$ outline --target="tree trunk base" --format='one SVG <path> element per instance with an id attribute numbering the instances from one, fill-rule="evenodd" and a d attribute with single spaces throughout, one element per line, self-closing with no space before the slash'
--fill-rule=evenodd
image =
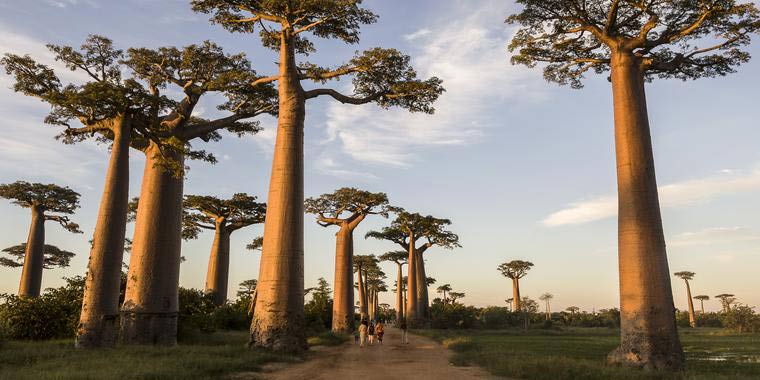
<path id="1" fill-rule="evenodd" d="M 152 313 L 128 311 L 122 311 L 121 318 L 120 343 L 130 345 L 146 345 L 173 346 L 177 344 L 177 326 L 178 312 Z"/>
<path id="2" fill-rule="evenodd" d="M 344 317 L 333 315 L 332 331 L 337 334 L 349 334 L 355 331 L 354 324 L 354 319 L 353 315 L 349 316 L 342 316 Z"/>
<path id="3" fill-rule="evenodd" d="M 74 347 L 81 349 L 89 349 L 107 347 L 114 347 L 118 339 L 118 315 L 103 315 L 99 321 L 81 321 L 79 325 Z"/>
<path id="4" fill-rule="evenodd" d="M 264 321 L 254 319 L 252 323 L 250 334 L 250 339 L 248 343 L 248 347 L 256 347 L 265 348 L 277 352 L 296 353 L 300 353 L 308 349 L 305 333 L 305 326 L 300 323 L 291 323 L 295 321 L 303 321 L 303 318 L 292 318 L 282 317 L 275 320 L 285 323 L 264 323 Z"/>
<path id="5" fill-rule="evenodd" d="M 640 368 L 646 370 L 666 370 L 677 371 L 683 369 L 685 359 L 680 346 L 677 348 L 665 348 L 662 345 L 666 339 L 649 339 L 642 337 L 617 348 L 608 354 L 607 363 L 621 365 L 628 367 Z"/>

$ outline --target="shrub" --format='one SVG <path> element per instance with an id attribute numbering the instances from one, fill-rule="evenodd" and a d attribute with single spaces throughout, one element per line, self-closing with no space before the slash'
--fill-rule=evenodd
<path id="1" fill-rule="evenodd" d="M 444 329 L 467 329 L 476 327 L 480 310 L 471 306 L 465 306 L 458 303 L 450 304 L 434 303 L 430 309 L 433 328 Z"/>
<path id="2" fill-rule="evenodd" d="M 754 308 L 750 307 L 746 305 L 738 304 L 725 313 L 724 322 L 725 327 L 736 330 L 739 333 L 760 331 L 760 318 L 755 313 Z"/>

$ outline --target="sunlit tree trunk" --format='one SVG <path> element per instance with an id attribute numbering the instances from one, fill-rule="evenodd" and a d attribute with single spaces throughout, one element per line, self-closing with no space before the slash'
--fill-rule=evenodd
<path id="1" fill-rule="evenodd" d="M 111 347 L 115 345 L 118 334 L 119 299 L 121 280 L 121 274 L 129 200 L 129 153 L 131 138 L 131 121 L 127 116 L 114 119 L 112 129 L 114 137 L 111 147 L 111 154 L 103 191 L 90 254 L 84 291 L 82 307 L 76 340 L 76 348 Z"/>
<path id="2" fill-rule="evenodd" d="M 264 231 L 264 242 L 259 275 L 257 302 L 251 327 L 250 344 L 282 351 L 298 351 L 306 349 L 304 306 L 303 229 L 304 206 L 303 173 L 303 140 L 305 112 L 305 99 L 298 75 L 295 58 L 293 30 L 285 29 L 282 33 L 281 40 L 279 72 L 279 110 L 278 127 L 273 161 Z"/>
<path id="3" fill-rule="evenodd" d="M 333 310 L 332 331 L 338 333 L 348 333 L 354 331 L 354 301 L 353 278 L 353 241 L 352 230 L 346 222 L 341 227 L 336 236 L 335 278 L 334 279 L 334 301 Z"/>
<path id="4" fill-rule="evenodd" d="M 416 267 L 417 299 L 418 315 L 422 326 L 426 326 L 430 323 L 429 316 L 429 312 L 428 289 L 426 271 L 425 272 L 423 253 L 418 251 L 416 252 L 417 258 Z"/>
<path id="5" fill-rule="evenodd" d="M 661 219 L 643 79 L 638 60 L 629 52 L 613 51 L 611 64 L 615 122 L 619 212 L 618 221 L 620 289 L 621 299 L 621 346 L 609 355 L 609 361 L 651 369 L 667 368 L 674 369 L 682 368 L 684 358 L 676 327 L 675 316 L 668 265 Z"/>
<path id="6" fill-rule="evenodd" d="M 206 293 L 213 295 L 213 301 L 215 305 L 219 306 L 224 304 L 227 299 L 230 261 L 230 232 L 226 226 L 226 222 L 219 220 L 216 223 L 215 236 L 210 255 L 205 286 Z"/>
<path id="7" fill-rule="evenodd" d="M 125 299 L 122 307 L 120 339 L 124 344 L 143 344 L 172 345 L 176 344 L 178 302 L 178 286 L 181 251 L 181 231 L 183 180 L 157 163 L 160 156 L 159 148 L 155 143 L 151 143 L 146 152 L 146 160 L 130 261 Z M 166 151 L 164 152 L 180 165 L 184 165 L 184 156 Z"/>
<path id="8" fill-rule="evenodd" d="M 397 263 L 398 271 L 397 275 L 396 298 L 396 324 L 399 326 L 404 316 L 404 305 L 402 279 L 403 281 L 402 263 Z"/>
<path id="9" fill-rule="evenodd" d="M 521 301 L 519 285 L 519 280 L 518 278 L 514 278 L 513 280 L 512 278 L 513 288 L 513 312 L 517 312 L 521 311 Z"/>
<path id="10" fill-rule="evenodd" d="M 38 297 L 40 294 L 42 279 L 42 275 L 44 264 L 45 225 L 45 210 L 37 206 L 31 207 L 31 223 L 26 246 L 24 262 L 22 272 L 18 294 L 22 297 Z"/>
<path id="11" fill-rule="evenodd" d="M 363 271 L 362 271 L 361 266 L 357 272 L 358 279 L 357 284 L 358 290 L 359 304 L 360 318 L 362 321 L 368 319 L 368 309 L 366 291 L 366 287 L 364 281 Z"/>
<path id="12" fill-rule="evenodd" d="M 417 267 L 418 263 L 418 256 L 415 249 L 413 236 L 409 236 L 410 241 L 408 250 L 409 254 L 408 261 L 407 292 L 407 302 L 406 311 L 407 325 L 410 327 L 419 327 L 421 323 L 420 319 L 421 317 L 418 306 L 418 279 L 417 281 L 418 271 Z"/>
<path id="13" fill-rule="evenodd" d="M 696 320 L 694 308 L 693 301 L 691 294 L 690 287 L 688 280 L 685 280 L 686 284 L 688 300 L 688 309 L 690 326 L 693 328 L 696 327 Z"/>

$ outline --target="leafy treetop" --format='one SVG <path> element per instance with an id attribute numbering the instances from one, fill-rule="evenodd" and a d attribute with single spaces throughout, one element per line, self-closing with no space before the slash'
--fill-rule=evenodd
<path id="1" fill-rule="evenodd" d="M 452 222 L 447 219 L 440 219 L 429 215 L 425 216 L 418 213 L 411 213 L 404 211 L 398 211 L 397 217 L 388 227 L 384 227 L 381 231 L 371 231 L 367 233 L 365 237 L 391 241 L 408 250 L 410 242 L 416 243 L 420 239 L 424 239 L 427 241 L 421 246 L 416 248 L 419 252 L 423 252 L 427 249 L 435 245 L 448 249 L 452 249 L 457 247 L 461 247 L 458 236 L 452 232 L 446 229 Z"/>
<path id="2" fill-rule="evenodd" d="M 390 261 L 400 265 L 406 264 L 406 262 L 408 259 L 408 252 L 401 250 L 391 251 L 384 254 L 378 258 L 382 261 Z"/>
<path id="3" fill-rule="evenodd" d="M 707 295 L 698 295 L 693 297 L 695 299 L 703 301 L 708 300 L 711 298 Z"/>
<path id="4" fill-rule="evenodd" d="M 646 79 L 663 78 L 693 79 L 723 75 L 734 72 L 735 67 L 750 60 L 749 53 L 741 49 L 750 43 L 750 35 L 760 30 L 760 13 L 754 3 L 743 3 L 733 0 L 595 0 L 584 1 L 547 0 L 517 0 L 523 7 L 521 12 L 508 17 L 507 22 L 521 26 L 509 46 L 510 51 L 518 51 L 512 58 L 513 63 L 533 67 L 539 63 L 546 63 L 543 74 L 547 80 L 579 89 L 585 73 L 591 69 L 600 74 L 610 69 L 612 57 L 617 54 L 631 54 L 636 58 L 641 72 Z"/>
<path id="5" fill-rule="evenodd" d="M 534 264 L 528 261 L 518 260 L 514 260 L 512 261 L 500 264 L 497 269 L 501 272 L 503 276 L 512 279 L 519 279 L 524 277 Z"/>
<path id="6" fill-rule="evenodd" d="M 355 271 L 361 270 L 363 272 L 368 269 L 377 266 L 378 260 L 374 255 L 354 255 L 352 259 Z"/>
<path id="7" fill-rule="evenodd" d="M 682 271 L 674 273 L 674 275 L 686 281 L 688 281 L 692 280 L 695 275 L 695 273 L 694 272 L 686 271 Z"/>
<path id="8" fill-rule="evenodd" d="M 75 253 L 63 250 L 55 246 L 51 245 L 45 244 L 43 250 L 44 255 L 43 268 L 46 269 L 61 268 L 68 267 L 71 259 L 75 256 Z M 1 251 L 12 258 L 0 257 L 0 266 L 2 266 L 14 268 L 23 266 L 27 243 L 24 243 L 4 249 Z"/>
<path id="9" fill-rule="evenodd" d="M 360 26 L 373 23 L 378 19 L 374 13 L 361 7 L 362 0 L 339 0 L 335 1 L 295 0 L 287 2 L 276 0 L 192 0 L 193 11 L 211 14 L 211 21 L 232 32 L 255 33 L 258 29 L 263 45 L 274 50 L 292 49 L 294 53 L 308 54 L 316 51 L 315 45 L 304 35 L 309 34 L 318 38 L 337 39 L 349 44 L 359 43 Z M 398 106 L 413 112 L 434 113 L 432 104 L 444 90 L 441 85 L 442 81 L 435 77 L 423 80 L 418 79 L 416 71 L 410 66 L 410 58 L 394 49 L 375 48 L 358 53 L 347 63 L 335 68 L 322 67 L 308 62 L 298 65 L 296 74 L 299 80 L 308 80 L 320 84 L 349 75 L 353 76 L 354 91 L 353 95 L 345 95 L 331 88 L 318 88 L 304 92 L 306 99 L 326 95 L 346 104 L 362 104 L 373 102 L 384 108 Z M 278 80 L 280 76 L 272 76 L 252 81 L 253 86 Z"/>
<path id="10" fill-rule="evenodd" d="M 346 225 L 352 229 L 367 215 L 380 215 L 387 218 L 392 208 L 388 203 L 388 199 L 386 193 L 374 193 L 354 188 L 341 188 L 330 194 L 323 194 L 316 198 L 309 198 L 305 200 L 305 212 L 315 214 L 317 214 L 317 223 L 324 227 L 335 225 Z"/>
<path id="11" fill-rule="evenodd" d="M 554 295 L 550 293 L 543 293 L 539 298 L 540 300 L 545 301 L 549 301 L 553 299 L 554 297 Z"/>
<path id="12" fill-rule="evenodd" d="M 0 197 L 12 200 L 13 203 L 22 207 L 36 209 L 43 213 L 45 220 L 49 220 L 56 221 L 68 231 L 76 233 L 81 233 L 77 224 L 70 221 L 66 214 L 73 214 L 76 209 L 79 208 L 79 200 L 80 194 L 76 192 L 68 187 L 61 187 L 53 184 L 31 183 L 23 181 L 18 181 L 13 183 L 0 185 Z M 51 212 L 65 215 L 56 215 L 48 214 Z"/>
<path id="13" fill-rule="evenodd" d="M 186 195 L 183 204 L 185 211 L 183 218 L 183 238 L 188 239 L 196 239 L 201 229 L 213 230 L 222 228 L 229 232 L 235 231 L 253 224 L 263 223 L 266 212 L 266 204 L 257 202 L 257 198 L 244 193 L 236 193 L 229 199 L 221 199 L 211 196 Z"/>

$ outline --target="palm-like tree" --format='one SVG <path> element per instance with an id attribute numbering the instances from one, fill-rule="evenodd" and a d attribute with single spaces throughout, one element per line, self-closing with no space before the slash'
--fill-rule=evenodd
<path id="1" fill-rule="evenodd" d="M 443 294 L 443 302 L 445 305 L 448 301 L 447 292 L 451 292 L 452 288 L 451 288 L 450 284 L 446 284 L 439 286 L 437 289 L 437 293 L 442 294 Z"/>
<path id="2" fill-rule="evenodd" d="M 735 295 L 733 294 L 724 293 L 722 294 L 716 295 L 715 298 L 717 298 L 721 300 L 723 311 L 725 313 L 729 312 L 732 304 L 736 301 Z"/>
<path id="3" fill-rule="evenodd" d="M 674 273 L 675 276 L 680 278 L 684 280 L 686 284 L 688 303 L 689 322 L 691 327 L 696 327 L 696 320 L 694 310 L 689 281 L 692 280 L 695 274 L 694 272 L 686 271 L 682 271 Z"/>
<path id="4" fill-rule="evenodd" d="M 449 294 L 449 295 L 452 305 L 455 304 L 457 299 L 460 299 L 465 297 L 465 293 L 461 292 L 457 292 L 451 291 Z"/>
<path id="5" fill-rule="evenodd" d="M 551 320 L 551 313 L 550 304 L 551 300 L 555 297 L 552 294 L 547 292 L 547 293 L 542 294 L 539 298 L 541 300 L 545 302 L 546 308 L 546 319 L 547 321 Z"/>
<path id="6" fill-rule="evenodd" d="M 701 310 L 701 314 L 704 316 L 705 313 L 704 308 L 704 301 L 708 300 L 711 298 L 707 295 L 698 295 L 693 297 L 695 299 L 696 299 L 700 301 Z"/>

